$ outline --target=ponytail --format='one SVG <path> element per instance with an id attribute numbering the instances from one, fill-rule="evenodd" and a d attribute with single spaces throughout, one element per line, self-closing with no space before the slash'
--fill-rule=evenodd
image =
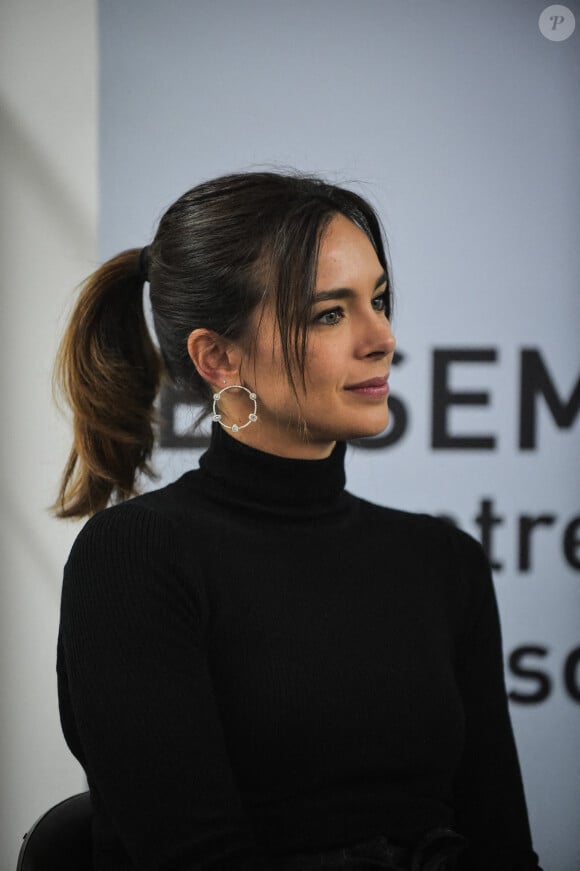
<path id="1" fill-rule="evenodd" d="M 58 353 L 54 380 L 73 411 L 74 442 L 63 474 L 59 495 L 53 508 L 58 518 L 89 516 L 105 507 L 113 497 L 116 502 L 135 494 L 135 480 L 139 472 L 153 476 L 149 461 L 154 445 L 154 402 L 160 383 L 162 371 L 161 359 L 151 339 L 145 319 L 142 298 L 144 281 L 140 249 L 129 249 L 107 261 L 85 281 Z"/>

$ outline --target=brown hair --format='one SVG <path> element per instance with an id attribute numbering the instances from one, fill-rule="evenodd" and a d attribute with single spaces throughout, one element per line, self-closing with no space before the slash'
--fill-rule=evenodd
<path id="1" fill-rule="evenodd" d="M 74 413 L 74 444 L 64 473 L 55 509 L 59 517 L 79 517 L 95 513 L 113 499 L 124 499 L 134 493 L 137 473 L 150 473 L 149 461 L 154 444 L 154 404 L 163 369 L 172 381 L 208 409 L 212 391 L 193 366 L 187 350 L 187 338 L 194 328 L 205 327 L 225 337 L 244 339 L 250 314 L 262 300 L 273 300 L 288 380 L 296 390 L 294 372 L 304 379 L 307 331 L 314 290 L 319 244 L 326 225 L 339 212 L 357 224 L 369 238 L 388 277 L 390 272 L 378 218 L 370 205 L 359 195 L 308 175 L 255 172 L 225 176 L 198 185 L 178 199 L 162 217 L 155 238 L 147 250 L 148 274 L 144 276 L 141 249 L 127 250 L 108 261 L 86 280 L 62 342 L 57 363 L 57 379 Z M 149 279 L 151 306 L 160 355 L 151 340 L 144 315 L 142 295 L 145 278 Z"/>

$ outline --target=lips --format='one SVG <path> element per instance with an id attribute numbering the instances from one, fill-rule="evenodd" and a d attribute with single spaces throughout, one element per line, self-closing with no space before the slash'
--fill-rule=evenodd
<path id="1" fill-rule="evenodd" d="M 368 381 L 361 381 L 357 384 L 348 384 L 344 389 L 349 391 L 349 393 L 355 393 L 361 396 L 373 397 L 377 399 L 381 399 L 389 393 L 389 385 L 387 379 L 389 375 L 383 375 L 379 378 L 369 378 Z"/>
<path id="2" fill-rule="evenodd" d="M 344 388 L 348 390 L 384 389 L 387 383 L 388 375 L 375 378 L 352 385 L 348 385 Z"/>

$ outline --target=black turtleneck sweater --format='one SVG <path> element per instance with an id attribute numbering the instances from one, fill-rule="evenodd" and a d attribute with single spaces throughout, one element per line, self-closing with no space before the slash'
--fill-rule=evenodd
<path id="1" fill-rule="evenodd" d="M 94 807 L 95 868 L 110 871 L 131 868 L 164 871 L 275 869 L 275 855 L 345 846 L 381 834 L 406 845 L 436 826 L 453 826 L 471 840 L 463 869 L 536 869 L 505 693 L 498 616 L 488 566 L 478 542 L 441 521 L 373 505 L 344 491 L 343 444 L 321 461 L 282 459 L 244 446 L 217 427 L 199 467 L 169 486 L 100 512 L 84 526 L 65 569 L 58 662 L 61 719 L 67 742 L 86 770 Z"/>

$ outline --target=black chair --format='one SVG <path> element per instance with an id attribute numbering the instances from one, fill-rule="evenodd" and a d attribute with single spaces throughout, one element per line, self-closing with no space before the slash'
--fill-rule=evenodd
<path id="1" fill-rule="evenodd" d="M 24 840 L 19 853 L 16 871 L 92 871 L 91 848 L 91 825 L 92 811 L 88 791 L 65 799 L 52 807 L 40 816 L 24 836 Z"/>

